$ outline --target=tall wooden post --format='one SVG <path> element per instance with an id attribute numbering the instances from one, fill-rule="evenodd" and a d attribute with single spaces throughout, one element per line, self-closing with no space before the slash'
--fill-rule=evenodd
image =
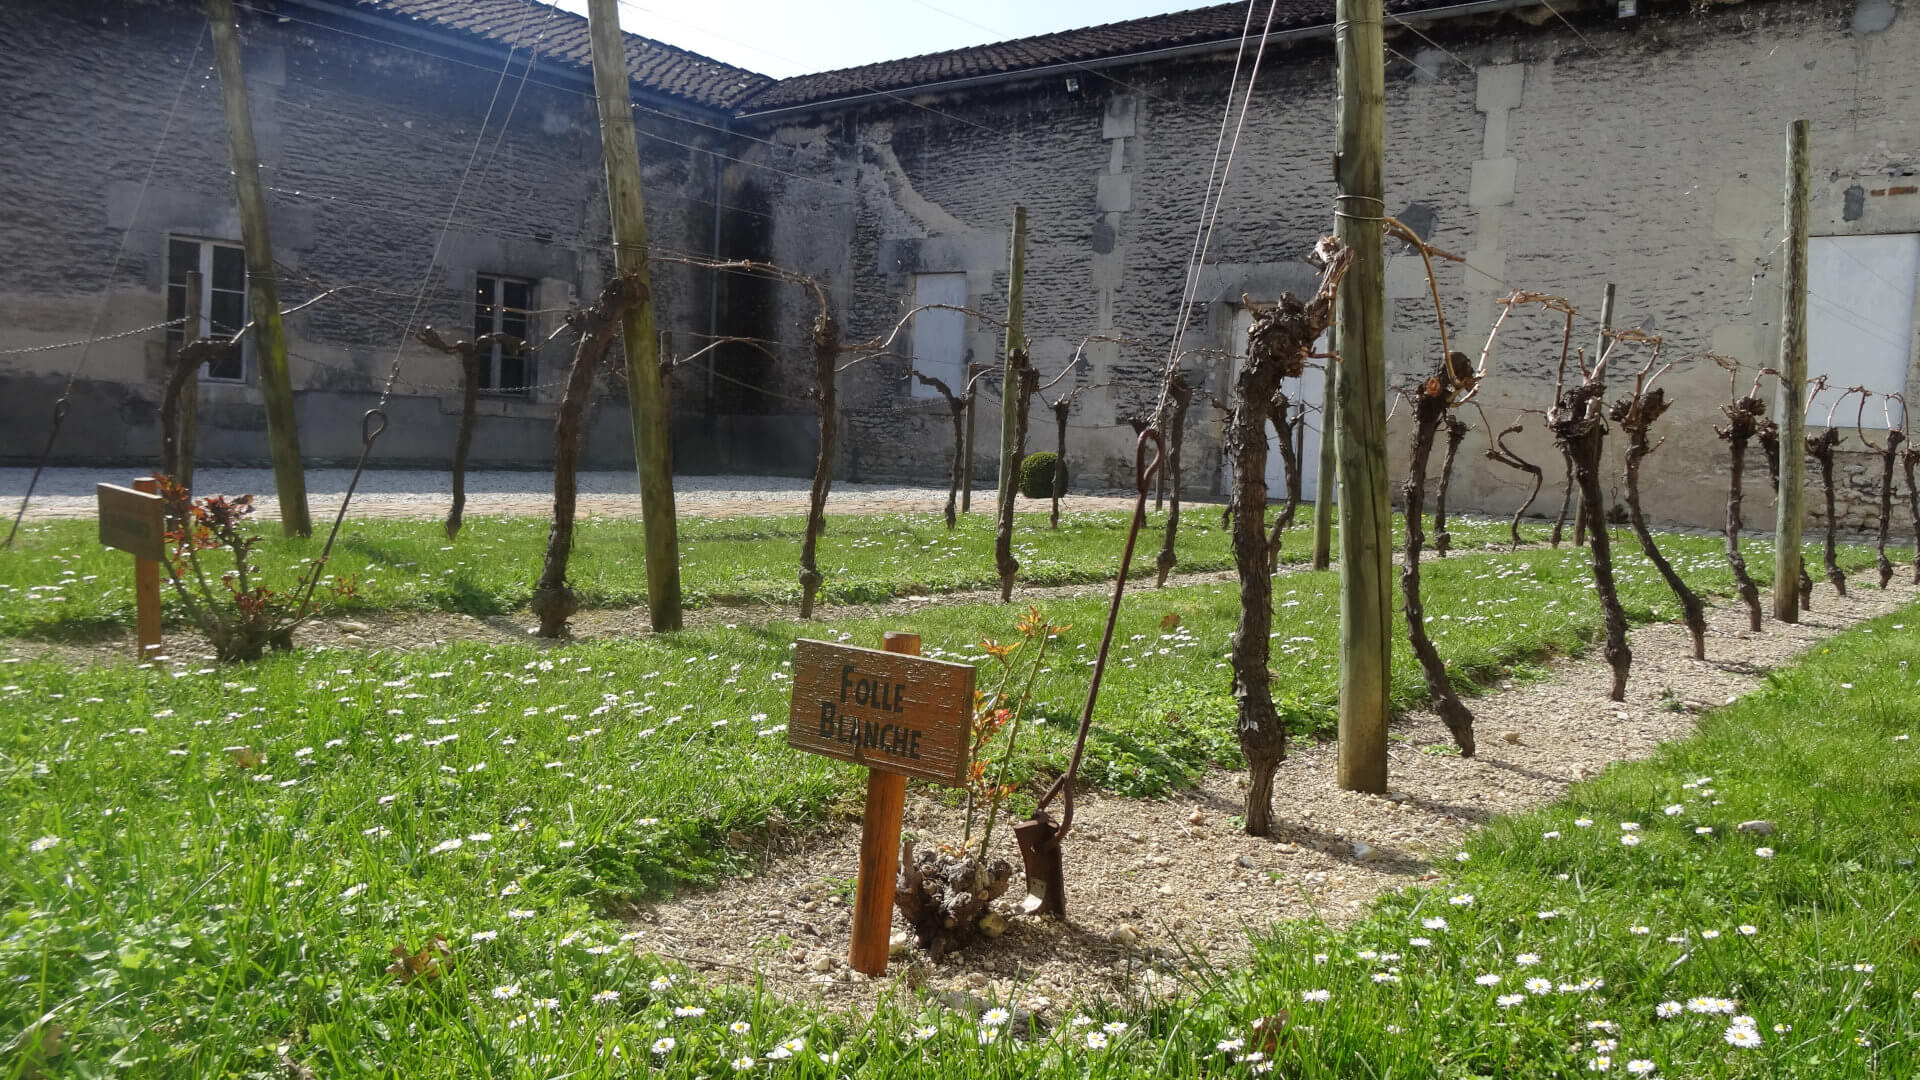
<path id="1" fill-rule="evenodd" d="M 1387 790 L 1387 731 L 1392 631 L 1390 584 L 1392 515 L 1387 484 L 1385 413 L 1383 189 L 1385 126 L 1382 0 L 1338 0 L 1336 45 L 1339 87 L 1336 156 L 1336 237 L 1352 251 L 1351 264 L 1338 295 L 1336 329 L 1344 369 L 1336 382 L 1341 566 L 1341 659 L 1339 693 L 1337 783 L 1344 789 L 1380 793 Z"/>
<path id="2" fill-rule="evenodd" d="M 965 380 L 965 422 L 962 454 L 964 465 L 961 480 L 961 491 L 959 513 L 969 514 L 973 481 L 976 406 L 978 398 L 973 380 L 978 373 L 976 365 L 967 362 L 964 366 Z"/>
<path id="3" fill-rule="evenodd" d="M 906 776 L 870 768 L 860 850 L 849 962 L 855 970 L 876 978 L 884 973 L 889 956 L 890 932 L 898 871 Z M 883 637 L 884 651 L 918 656 L 921 651 L 921 638 L 916 633 L 886 632 Z"/>
<path id="4" fill-rule="evenodd" d="M 197 435 L 197 394 L 198 364 L 186 375 L 177 406 L 178 444 L 175 482 L 188 491 L 192 491 Z M 202 274 L 196 269 L 187 272 L 185 290 L 185 309 L 187 320 L 183 325 L 182 342 L 183 349 L 199 340 L 200 315 L 204 287 Z"/>
<path id="5" fill-rule="evenodd" d="M 623 337 L 628 373 L 628 393 L 641 498 L 650 623 L 655 632 L 678 630 L 682 627 L 682 596 L 677 551 L 677 525 L 672 471 L 670 418 L 665 375 L 661 372 L 647 258 L 647 236 L 624 38 L 619 26 L 617 0 L 588 0 L 592 62 L 615 249 L 615 270 L 638 280 L 643 290 L 638 301 L 626 307 L 623 318 Z"/>
<path id="6" fill-rule="evenodd" d="M 1776 505 L 1776 547 L 1772 602 L 1775 619 L 1797 624 L 1800 609 L 1797 590 L 1801 569 L 1801 539 L 1805 507 L 1804 396 L 1807 377 L 1808 228 L 1811 178 L 1809 121 L 1801 119 L 1791 123 L 1786 142 L 1785 224 L 1786 258 L 1778 361 L 1781 422 L 1779 494 Z"/>
<path id="7" fill-rule="evenodd" d="M 1327 359 L 1321 407 L 1321 426 L 1312 541 L 1312 570 L 1327 570 L 1331 564 L 1331 541 L 1337 479 L 1337 411 L 1335 407 L 1339 361 Z M 1328 352 L 1338 354 L 1337 335 L 1330 335 Z"/>
<path id="8" fill-rule="evenodd" d="M 1013 461 L 1021 387 L 1016 352 L 1023 348 L 1024 253 L 1026 236 L 1026 209 L 1016 205 L 1010 244 L 1008 314 L 1003 356 L 1002 421 L 997 511 L 1004 518 L 1018 491 L 1018 478 L 1014 473 L 1019 463 Z"/>
<path id="9" fill-rule="evenodd" d="M 247 268 L 249 305 L 272 463 L 284 535 L 310 536 L 311 526 L 286 349 L 266 207 L 249 113 L 232 0 L 205 0 L 219 76 Z"/>

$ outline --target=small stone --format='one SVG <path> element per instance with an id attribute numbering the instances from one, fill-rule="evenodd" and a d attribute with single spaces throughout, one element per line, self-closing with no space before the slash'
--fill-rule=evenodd
<path id="1" fill-rule="evenodd" d="M 1254 859 L 1245 854 L 1239 856 L 1234 860 L 1237 865 L 1244 868 L 1251 869 L 1256 868 L 1257 865 Z"/>
<path id="2" fill-rule="evenodd" d="M 1411 798 L 1410 794 L 1403 792 L 1392 792 L 1387 797 L 1390 802 L 1396 804 L 1400 804 L 1408 802 Z"/>
<path id="3" fill-rule="evenodd" d="M 354 634 L 363 634 L 369 632 L 371 628 L 368 624 L 356 621 L 344 621 L 339 624 L 342 631 Z"/>
<path id="4" fill-rule="evenodd" d="M 1769 820 L 1757 819 L 1739 823 L 1736 827 L 1739 832 L 1762 836 L 1772 835 L 1775 830 L 1774 823 Z"/>
<path id="5" fill-rule="evenodd" d="M 889 939 L 889 956 L 902 956 L 909 952 L 911 947 L 911 937 L 906 931 L 895 931 Z"/>
<path id="6" fill-rule="evenodd" d="M 1205 824 L 1207 817 L 1204 810 L 1201 806 L 1195 805 L 1187 820 L 1189 825 L 1199 826 Z"/>
<path id="7" fill-rule="evenodd" d="M 1005 917 L 996 912 L 989 912 L 978 919 L 977 926 L 979 932 L 990 939 L 1000 937 L 1007 930 L 1007 921 Z"/>
<path id="8" fill-rule="evenodd" d="M 1521 744 L 1521 735 L 1517 732 L 1507 732 L 1502 735 L 1503 740 L 1511 744 Z"/>
<path id="9" fill-rule="evenodd" d="M 1292 855 L 1300 853 L 1300 848 L 1295 844 L 1288 842 L 1283 842 L 1275 845 L 1275 850 L 1282 854 Z"/>
<path id="10" fill-rule="evenodd" d="M 835 962 L 832 956 L 823 953 L 815 957 L 809 966 L 813 972 L 824 974 L 834 971 Z"/>
<path id="11" fill-rule="evenodd" d="M 365 644 L 365 639 L 358 634 L 351 633 L 343 634 L 342 641 L 347 644 L 357 646 Z"/>
<path id="12" fill-rule="evenodd" d="M 1132 925 L 1123 923 L 1108 934 L 1110 942 L 1125 946 L 1131 946 L 1139 941 L 1139 933 Z"/>
<path id="13" fill-rule="evenodd" d="M 1363 841 L 1353 841 L 1352 846 L 1352 853 L 1355 858 L 1364 861 L 1369 861 L 1377 856 L 1377 850 Z"/>

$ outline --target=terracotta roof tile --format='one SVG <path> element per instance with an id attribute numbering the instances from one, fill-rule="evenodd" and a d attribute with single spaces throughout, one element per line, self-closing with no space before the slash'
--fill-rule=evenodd
<path id="1" fill-rule="evenodd" d="M 580 67 L 589 66 L 590 49 L 586 18 L 533 0 L 352 0 L 353 7 L 428 24 L 439 30 L 481 38 L 493 44 L 522 48 L 538 47 L 542 56 Z M 628 69 L 638 87 L 709 108 L 729 109 L 775 83 L 771 78 L 641 36 L 627 34 Z"/>

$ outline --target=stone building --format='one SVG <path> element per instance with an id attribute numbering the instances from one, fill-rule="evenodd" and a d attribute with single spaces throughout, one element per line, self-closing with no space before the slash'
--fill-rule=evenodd
<path id="1" fill-rule="evenodd" d="M 1132 468 L 1130 420 L 1148 408 L 1174 337 L 1211 166 L 1224 133 L 1235 149 L 1178 351 L 1207 394 L 1224 398 L 1246 300 L 1311 287 L 1303 256 L 1331 223 L 1332 0 L 1278 0 L 1260 52 L 1242 44 L 1249 8 L 1240 3 L 775 82 L 635 38 L 632 49 L 655 242 L 685 252 L 772 260 L 826 283 L 849 342 L 884 336 L 914 302 L 958 302 L 991 317 L 1004 314 L 1008 227 L 1017 204 L 1029 212 L 1026 330 L 1043 374 L 1059 372 L 1087 338 L 1068 450 L 1078 486 L 1121 486 Z M 1648 510 L 1655 518 L 1716 525 L 1723 514 L 1724 447 L 1712 434 L 1729 382 L 1707 351 L 1737 358 L 1749 373 L 1775 359 L 1782 239 L 1781 178 L 1785 127 L 1805 116 L 1814 132 L 1811 372 L 1914 399 L 1915 293 L 1920 290 L 1920 32 L 1895 0 L 1389 0 L 1387 210 L 1466 262 L 1437 267 L 1454 347 L 1477 354 L 1499 306 L 1514 287 L 1562 294 L 1590 314 L 1607 281 L 1618 287 L 1615 322 L 1665 337 L 1676 366 L 1662 381 L 1678 399 L 1647 469 Z M 605 270 L 598 145 L 585 92 L 583 22 L 514 0 L 278 0 L 246 23 L 257 121 L 273 164 L 284 261 L 327 281 L 418 290 L 442 218 L 504 67 L 520 96 L 496 163 L 477 171 L 430 281 L 450 323 L 482 277 L 508 277 L 534 284 L 539 309 L 593 288 Z M 38 238 L 0 268 L 0 349 L 82 338 L 181 73 L 204 63 L 193 4 L 88 1 L 54 17 L 18 0 L 0 0 L 0 28 L 29 43 L 23 67 L 0 72 L 0 94 L 26 105 L 0 118 L 0 179 L 15 236 Z M 712 332 L 775 343 L 721 347 L 675 374 L 676 439 L 682 468 L 805 471 L 811 455 L 809 299 L 793 287 L 673 268 L 660 287 L 671 351 L 688 356 Z M 190 81 L 117 278 L 103 330 L 147 325 L 162 318 L 165 236 L 233 237 L 216 99 L 204 78 Z M 304 432 L 317 457 L 345 457 L 355 417 L 391 362 L 412 295 L 359 298 L 384 305 L 385 322 L 325 304 L 295 318 Z M 939 479 L 952 443 L 945 406 L 909 380 L 904 356 L 880 355 L 848 369 L 842 475 L 861 479 Z M 164 342 L 158 334 L 95 346 L 74 408 L 116 418 L 100 439 L 74 439 L 63 453 L 139 459 L 157 439 L 149 417 Z M 1492 379 L 1479 400 L 1495 425 L 1527 430 L 1511 441 L 1557 480 L 1559 458 L 1528 411 L 1545 409 L 1561 352 L 1559 324 L 1535 311 L 1514 317 L 1491 358 Z M 1391 381 L 1400 382 L 1432 362 L 1439 339 L 1419 257 L 1390 246 L 1389 287 Z M 47 403 L 64 380 L 71 353 L 5 355 L 7 433 L 0 454 L 26 458 L 37 448 Z M 919 367 L 951 378 L 1001 349 L 993 325 L 950 312 L 931 312 L 903 331 L 889 352 L 915 355 Z M 496 399 L 476 455 L 485 463 L 539 465 L 545 462 L 546 391 Z M 1455 505 L 1509 510 L 1524 493 L 1519 476 L 1480 459 L 1484 432 L 1468 437 L 1454 491 Z M 420 464 L 444 459 L 452 400 L 442 392 L 403 382 L 414 436 L 394 455 Z M 246 386 L 208 388 L 225 430 L 216 456 L 264 456 Z M 1220 424 L 1204 393 L 1189 419 L 1188 490 L 1218 491 Z M 1877 480 L 1846 410 L 1842 468 L 1852 491 Z M 625 458 L 624 409 L 602 410 L 595 461 Z M 438 357 L 404 349 L 403 377 L 450 383 Z M 996 424 L 985 421 L 974 467 L 990 476 Z M 1051 446 L 1052 416 L 1035 406 L 1034 443 Z M 1870 507 L 1849 499 L 1848 525 L 1870 520 Z M 1864 413 L 1869 435 L 1886 421 L 1878 401 Z M 521 65 L 541 41 L 534 71 L 519 91 Z M 105 139 L 89 117 L 110 97 Z M 1238 87 L 1258 67 L 1243 120 Z M 1583 317 L 1575 336 L 1591 349 L 1596 325 Z"/>

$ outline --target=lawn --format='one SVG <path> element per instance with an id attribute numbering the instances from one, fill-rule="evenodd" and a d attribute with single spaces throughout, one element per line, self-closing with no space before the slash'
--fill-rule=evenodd
<path id="1" fill-rule="evenodd" d="M 469 517 L 457 542 L 447 542 L 437 521 L 361 520 L 347 522 L 330 561 L 332 575 L 354 580 L 357 596 L 328 603 L 332 610 L 421 610 L 493 615 L 524 608 L 540 570 L 549 526 L 541 517 Z M 871 603 L 903 596 L 995 587 L 994 524 L 989 514 L 968 514 L 951 534 L 938 514 L 830 515 L 819 553 L 825 603 Z M 133 605 L 130 557 L 99 546 L 93 521 L 69 520 L 29 525 L 12 549 L 0 549 L 0 636 L 82 639 L 108 634 L 131 625 Z M 797 604 L 802 517 L 684 518 L 680 523 L 683 590 L 687 606 Z M 1064 585 L 1112 579 L 1129 515 L 1116 512 L 1063 513 L 1059 531 L 1049 529 L 1044 513 L 1018 514 L 1015 551 L 1024 585 Z M 581 521 L 570 566 L 570 581 L 586 607 L 634 606 L 646 603 L 640 522 L 621 518 Z M 1227 533 L 1220 528 L 1217 506 L 1197 506 L 1183 514 L 1176 573 L 1229 569 L 1233 566 Z M 271 587 L 289 588 L 306 560 L 319 555 L 324 537 L 302 541 L 271 536 L 256 552 Z M 1462 520 L 1450 524 L 1460 548 L 1504 544 L 1506 533 L 1502 523 Z M 1152 575 L 1163 515 L 1153 515 L 1137 549 L 1133 573 Z M 1302 508 L 1302 524 L 1289 533 L 1283 555 L 1291 563 L 1310 555 L 1311 508 Z M 177 616 L 177 603 L 170 594 L 164 599 L 170 616 Z M 272 522 L 262 522 L 256 532 L 274 534 Z"/>
<path id="2" fill-rule="evenodd" d="M 783 746 L 788 645 L 799 634 L 872 642 L 889 623 L 868 619 L 802 626 L 790 623 L 549 650 L 466 645 L 399 655 L 313 649 L 238 667 L 76 667 L 46 660 L 0 666 L 0 813 L 12 823 L 0 847 L 10 872 L 0 889 L 0 1047 L 46 1011 L 57 1009 L 76 1075 L 180 1076 L 274 1072 L 281 1045 L 324 1075 L 615 1075 L 625 1066 L 592 1057 L 606 1035 L 652 1024 L 656 965 L 630 956 L 608 914 L 623 901 L 734 871 L 728 835 L 780 818 L 797 825 L 833 814 L 857 787 L 854 770 Z M 1088 779 L 1118 791 L 1158 791 L 1234 754 L 1223 660 L 1235 599 L 1224 585 L 1138 593 L 1124 616 Z M 1433 567 L 1429 592 L 1436 641 L 1464 676 L 1578 644 L 1599 624 L 1580 550 L 1536 550 L 1455 557 Z M 1333 696 L 1335 574 L 1280 580 L 1275 664 L 1297 732 L 1323 730 Z M 1058 765 L 1104 606 L 1093 598 L 1055 606 L 1053 621 L 1073 623 L 1041 688 L 1047 717 L 1023 764 L 1040 773 Z M 931 655 L 974 656 L 981 636 L 1010 634 L 1012 611 L 994 604 L 930 609 L 914 619 Z M 402 988 L 384 971 L 397 944 L 416 954 L 439 934 L 450 943 L 445 976 Z M 1622 561 L 1622 590 L 1641 617 L 1672 607 L 1652 569 L 1636 558 Z M 1725 586 L 1711 540 L 1674 540 L 1679 563 L 1705 587 Z M 1420 700 L 1418 676 L 1402 661 L 1394 692 L 1402 704 Z M 622 1044 L 626 1062 L 645 1055 L 645 1042 Z"/>

